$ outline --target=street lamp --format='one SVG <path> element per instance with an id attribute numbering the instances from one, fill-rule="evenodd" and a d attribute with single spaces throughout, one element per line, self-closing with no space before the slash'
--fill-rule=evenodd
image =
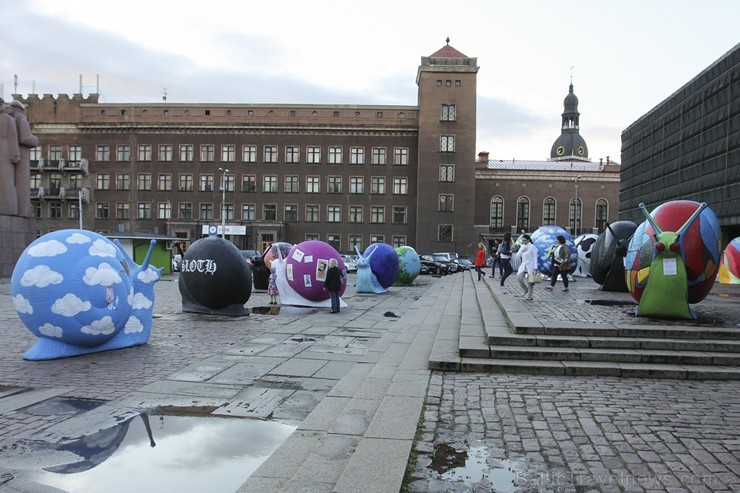
<path id="1" fill-rule="evenodd" d="M 229 170 L 223 168 L 219 168 L 222 174 L 221 179 L 222 203 L 222 208 L 221 212 L 222 218 L 222 238 L 225 239 L 225 217 L 226 213 L 225 196 L 226 189 L 225 184 L 225 177 Z"/>
<path id="2" fill-rule="evenodd" d="M 574 236 L 577 237 L 578 235 L 578 221 L 580 213 L 580 210 L 578 196 L 578 181 L 582 178 L 579 174 L 574 180 L 575 184 L 575 192 L 574 215 Z"/>

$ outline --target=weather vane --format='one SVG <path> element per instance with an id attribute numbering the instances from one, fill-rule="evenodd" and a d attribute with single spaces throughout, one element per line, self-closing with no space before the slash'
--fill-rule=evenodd
<path id="1" fill-rule="evenodd" d="M 572 85 L 573 74 L 573 70 L 574 66 L 570 66 L 570 82 Z"/>

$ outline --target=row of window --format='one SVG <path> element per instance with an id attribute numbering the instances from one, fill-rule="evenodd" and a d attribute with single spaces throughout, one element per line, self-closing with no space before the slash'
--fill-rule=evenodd
<path id="1" fill-rule="evenodd" d="M 528 231 L 530 227 L 529 221 L 530 215 L 530 199 L 526 197 L 518 197 L 516 204 L 516 231 L 524 230 Z M 500 196 L 496 196 L 491 199 L 490 208 L 490 228 L 504 229 L 504 199 Z M 569 227 L 574 230 L 582 227 L 582 199 L 573 197 L 569 202 Z M 608 218 L 608 203 L 606 199 L 600 198 L 595 203 L 595 225 L 598 231 L 604 231 Z M 553 197 L 548 197 L 543 200 L 542 226 L 555 225 L 557 202 Z"/>
<path id="2" fill-rule="evenodd" d="M 353 234 L 347 235 L 347 251 L 354 252 L 358 250 L 364 252 L 363 241 L 363 235 Z M 336 234 L 326 234 L 324 241 L 340 252 L 342 251 L 342 235 Z M 395 249 L 407 245 L 407 237 L 404 235 L 393 235 L 390 243 Z M 369 244 L 380 243 L 385 243 L 386 239 L 385 235 L 375 234 L 369 234 Z M 320 235 L 315 233 L 306 233 L 304 237 L 305 241 L 317 240 L 321 240 Z"/>
<path id="3" fill-rule="evenodd" d="M 258 161 L 258 145 L 242 145 L 241 150 L 240 162 L 245 163 L 293 163 L 322 164 L 322 148 L 318 146 L 306 146 L 303 152 L 300 145 L 285 145 L 281 157 L 278 145 L 264 145 L 261 149 L 261 161 Z M 182 144 L 177 147 L 171 144 L 158 144 L 157 162 L 173 162 L 178 149 L 179 162 L 194 162 L 196 146 L 192 144 Z M 95 148 L 95 162 L 108 162 L 112 160 L 112 151 L 115 151 L 115 162 L 131 162 L 131 144 L 118 144 L 113 148 L 107 144 L 97 144 Z M 51 161 L 65 160 L 75 162 L 83 160 L 83 146 L 78 144 L 67 146 L 66 158 L 63 145 L 57 144 L 48 145 L 47 158 Z M 329 146 L 326 151 L 326 164 L 341 164 L 345 161 L 344 146 Z M 220 145 L 220 163 L 236 163 L 238 146 L 232 144 Z M 366 147 L 352 146 L 349 149 L 349 164 L 356 165 L 367 164 Z M 213 144 L 201 144 L 199 148 L 199 162 L 216 162 L 217 145 Z M 387 165 L 388 151 L 386 147 L 372 147 L 370 151 L 370 165 Z M 137 149 L 137 162 L 152 162 L 154 157 L 154 144 L 138 144 Z M 409 164 L 409 147 L 394 147 L 393 152 L 393 164 L 403 166 Z M 443 136 L 440 140 L 440 150 L 447 152 L 454 152 L 455 136 Z M 37 161 L 44 157 L 43 147 L 39 146 L 31 150 L 31 161 Z"/>

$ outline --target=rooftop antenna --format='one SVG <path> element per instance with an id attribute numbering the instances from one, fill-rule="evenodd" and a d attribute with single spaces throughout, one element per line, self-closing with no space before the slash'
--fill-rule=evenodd
<path id="1" fill-rule="evenodd" d="M 82 74 L 79 74 L 79 94 L 82 94 L 83 88 L 83 78 Z"/>
<path id="2" fill-rule="evenodd" d="M 99 89 L 100 85 L 100 78 L 99 74 L 96 74 L 96 94 L 98 94 L 100 93 Z"/>
<path id="3" fill-rule="evenodd" d="M 163 102 L 166 102 L 167 100 L 167 89 L 166 87 L 162 87 L 163 93 L 162 98 Z"/>

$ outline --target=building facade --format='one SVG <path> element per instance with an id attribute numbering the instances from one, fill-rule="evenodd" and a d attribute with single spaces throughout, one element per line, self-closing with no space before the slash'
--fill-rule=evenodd
<path id="1" fill-rule="evenodd" d="M 325 240 L 341 252 L 351 252 L 375 242 L 414 246 L 420 253 L 450 249 L 459 237 L 470 243 L 473 233 L 472 197 L 474 192 L 476 115 L 476 59 L 467 57 L 448 44 L 429 57 L 423 57 L 418 70 L 419 101 L 418 106 L 212 104 L 102 104 L 97 94 L 15 97 L 26 105 L 28 118 L 41 143 L 32 152 L 32 209 L 39 235 L 57 229 L 82 227 L 105 233 L 142 232 L 194 240 L 203 236 L 209 227 L 225 225 L 226 237 L 243 249 L 261 249 L 275 241 L 299 242 L 311 239 Z"/>
<path id="2" fill-rule="evenodd" d="M 643 202 L 650 210 L 667 201 L 683 199 L 707 203 L 719 218 L 724 245 L 740 234 L 740 43 L 710 66 L 622 132 L 622 180 L 620 194 L 620 218 L 641 223 L 644 219 L 638 205 Z"/>

